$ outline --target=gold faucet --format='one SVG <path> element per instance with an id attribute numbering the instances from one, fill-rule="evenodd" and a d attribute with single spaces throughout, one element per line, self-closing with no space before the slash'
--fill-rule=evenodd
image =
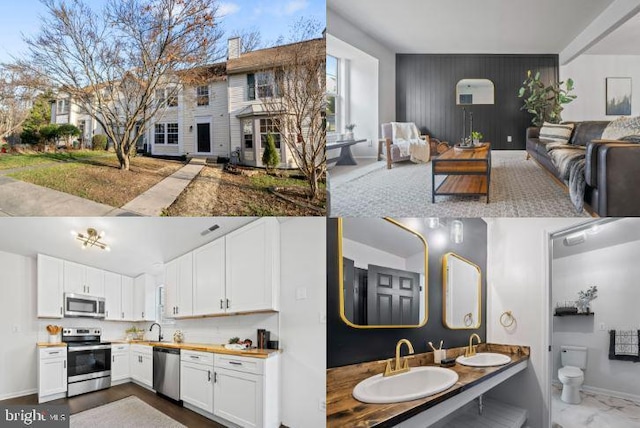
<path id="1" fill-rule="evenodd" d="M 473 333 L 470 337 L 469 341 L 469 345 L 465 353 L 465 357 L 470 357 L 476 355 L 476 349 L 477 345 L 473 346 L 472 344 L 474 336 L 475 338 L 476 336 L 478 344 L 482 342 L 479 336 L 480 335 Z"/>
<path id="2" fill-rule="evenodd" d="M 386 377 L 406 372 L 408 372 L 410 368 L 409 367 L 408 360 L 405 358 L 401 363 L 400 352 L 402 344 L 406 344 L 408 348 L 410 354 L 414 354 L 414 349 L 410 341 L 406 339 L 402 339 L 398 341 L 396 346 L 395 363 L 395 368 L 391 368 L 391 361 L 393 360 L 388 360 L 384 372 L 383 377 Z"/>

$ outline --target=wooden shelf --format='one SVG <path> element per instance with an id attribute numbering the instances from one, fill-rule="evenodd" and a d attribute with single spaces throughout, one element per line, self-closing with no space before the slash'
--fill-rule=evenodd
<path id="1" fill-rule="evenodd" d="M 486 195 L 488 190 L 487 176 L 469 175 L 449 175 L 437 189 L 438 194 L 459 194 L 463 195 L 467 194 L 476 195 Z"/>

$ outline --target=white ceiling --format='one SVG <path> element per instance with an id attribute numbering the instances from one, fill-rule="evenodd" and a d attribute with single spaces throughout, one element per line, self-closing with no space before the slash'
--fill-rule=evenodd
<path id="1" fill-rule="evenodd" d="M 606 8 L 611 4 L 613 0 L 448 0 L 348 0 L 327 0 L 327 6 L 360 29 L 391 49 L 394 53 L 536 53 L 540 54 L 559 53 L 589 24 Z M 331 22 L 327 26 L 331 34 Z"/>
<path id="2" fill-rule="evenodd" d="M 584 242 L 573 246 L 568 246 L 564 244 L 564 235 L 553 240 L 553 255 L 554 259 L 570 256 L 626 243 L 640 240 L 640 218 L 622 218 L 602 224 L 597 227 L 597 233 L 593 233 L 589 225 L 579 228 L 578 233 L 580 229 L 586 231 Z"/>
<path id="3" fill-rule="evenodd" d="M 640 55 L 640 13 L 627 21 L 586 51 L 585 54 L 604 55 Z"/>
<path id="4" fill-rule="evenodd" d="M 162 268 L 161 264 L 205 244 L 254 220 L 250 217 L 199 218 L 161 218 L 111 217 L 92 218 L 82 217 L 70 217 L 58 218 L 0 218 L 0 250 L 30 257 L 40 253 L 64 259 L 130 276 L 136 276 L 143 273 L 160 274 Z M 80 242 L 72 236 L 71 231 L 85 232 L 89 226 L 101 231 L 106 231 L 104 240 L 112 249 L 108 252 L 94 248 L 82 250 Z M 217 223 L 220 228 L 202 237 L 201 232 Z"/>
<path id="5" fill-rule="evenodd" d="M 425 250 L 421 240 L 414 235 L 395 225 L 380 218 L 343 218 L 343 237 L 351 240 L 395 255 L 402 258 L 407 258 Z"/>

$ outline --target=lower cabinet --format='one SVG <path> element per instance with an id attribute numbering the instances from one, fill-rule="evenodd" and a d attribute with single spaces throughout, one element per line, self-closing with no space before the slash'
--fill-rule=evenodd
<path id="1" fill-rule="evenodd" d="M 65 397 L 67 389 L 67 351 L 66 347 L 53 347 L 49 348 L 38 348 L 38 402 L 40 403 L 53 400 L 59 398 Z"/>
<path id="2" fill-rule="evenodd" d="M 153 355 L 151 346 L 143 345 L 131 345 L 130 352 L 130 374 L 132 379 L 149 388 L 153 388 Z"/>
<path id="3" fill-rule="evenodd" d="M 213 413 L 214 409 L 214 390 L 213 386 L 214 374 L 213 354 L 209 353 L 190 351 L 181 351 L 180 395 L 181 400 L 209 413 Z"/>
<path id="4" fill-rule="evenodd" d="M 129 344 L 119 344 L 117 345 L 112 345 L 112 350 L 111 379 L 112 383 L 125 380 L 131 377 L 130 372 L 130 359 Z"/>

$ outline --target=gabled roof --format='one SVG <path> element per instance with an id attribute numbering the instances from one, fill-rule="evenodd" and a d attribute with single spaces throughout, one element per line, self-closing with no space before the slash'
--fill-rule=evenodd
<path id="1" fill-rule="evenodd" d="M 184 83 L 218 82 L 227 80 L 227 62 L 217 63 L 198 67 L 189 70 L 177 72 L 178 76 L 182 79 Z"/>
<path id="2" fill-rule="evenodd" d="M 228 60 L 227 65 L 227 74 L 234 74 L 261 70 L 285 65 L 288 61 L 288 57 L 294 54 L 296 50 L 305 45 L 309 48 L 309 52 L 321 53 L 324 57 L 326 50 L 326 39 L 321 38 L 263 49 L 241 54 L 239 58 L 233 58 Z"/>

